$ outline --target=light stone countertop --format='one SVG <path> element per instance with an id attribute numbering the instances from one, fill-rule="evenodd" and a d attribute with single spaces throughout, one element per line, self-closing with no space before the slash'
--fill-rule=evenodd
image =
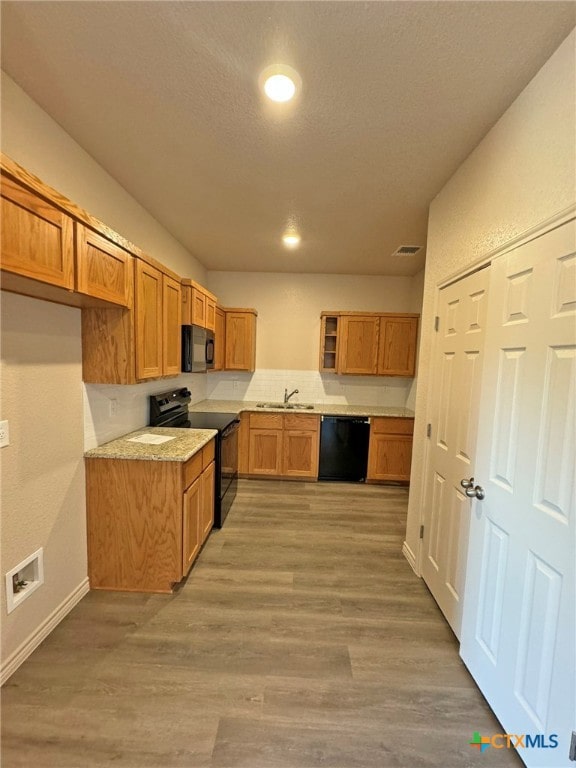
<path id="1" fill-rule="evenodd" d="M 218 412 L 229 413 L 254 412 L 263 413 L 272 412 L 313 414 L 341 416 L 394 417 L 414 418 L 414 411 L 403 407 L 358 405 L 320 404 L 313 403 L 314 408 L 309 410 L 300 408 L 294 409 L 285 409 L 259 408 L 256 401 L 208 400 L 204 400 L 188 407 L 190 412 Z"/>
<path id="2" fill-rule="evenodd" d="M 84 457 L 89 458 L 97 458 L 185 462 L 199 451 L 217 435 L 217 431 L 212 429 L 163 428 L 145 427 L 85 452 Z M 129 441 L 133 438 L 146 434 L 175 438 L 161 444 L 147 444 Z"/>

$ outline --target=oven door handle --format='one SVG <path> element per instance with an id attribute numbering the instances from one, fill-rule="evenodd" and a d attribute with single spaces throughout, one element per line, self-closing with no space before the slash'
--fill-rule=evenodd
<path id="1" fill-rule="evenodd" d="M 226 427 L 222 432 L 222 438 L 228 437 L 239 429 L 240 422 L 239 420 L 235 420 Z"/>

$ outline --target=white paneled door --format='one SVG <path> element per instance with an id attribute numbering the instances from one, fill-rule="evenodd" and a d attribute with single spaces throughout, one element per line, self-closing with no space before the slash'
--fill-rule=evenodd
<path id="1" fill-rule="evenodd" d="M 532 736 L 519 745 L 518 754 L 530 768 L 574 767 L 568 756 L 571 731 L 576 729 L 576 636 L 575 613 L 576 589 L 575 454 L 576 426 L 575 401 L 576 371 L 576 243 L 574 220 L 533 240 L 493 262 L 491 270 L 477 451 L 472 473 L 485 494 L 484 500 L 473 500 L 461 640 L 461 655 L 507 733 Z"/>
<path id="2" fill-rule="evenodd" d="M 483 347 L 484 343 L 487 291 L 490 267 L 469 275 L 439 291 L 437 341 L 433 356 L 431 428 L 426 480 L 426 505 L 424 517 L 422 575 L 457 637 L 460 631 L 471 503 L 459 481 L 474 472 Z"/>

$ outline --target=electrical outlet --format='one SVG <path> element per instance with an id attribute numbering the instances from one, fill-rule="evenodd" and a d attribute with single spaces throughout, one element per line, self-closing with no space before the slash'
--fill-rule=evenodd
<path id="1" fill-rule="evenodd" d="M 117 416 L 118 412 L 118 399 L 116 398 L 110 398 L 109 403 L 109 413 L 110 417 L 114 417 Z"/>
<path id="2" fill-rule="evenodd" d="M 238 379 L 234 378 L 232 381 L 233 388 L 233 392 L 238 392 L 239 387 L 239 383 Z"/>
<path id="3" fill-rule="evenodd" d="M 10 444 L 9 437 L 9 424 L 8 420 L 3 420 L 5 421 L 0 421 L 0 448 L 8 446 Z"/>

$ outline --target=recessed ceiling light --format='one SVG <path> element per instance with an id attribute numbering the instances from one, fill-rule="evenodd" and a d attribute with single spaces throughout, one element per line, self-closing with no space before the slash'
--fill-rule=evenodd
<path id="1" fill-rule="evenodd" d="M 278 102 L 286 102 L 292 99 L 296 91 L 295 83 L 286 75 L 280 74 L 276 74 L 267 78 L 264 85 L 264 90 L 267 96 L 272 100 Z"/>
<path id="2" fill-rule="evenodd" d="M 282 239 L 285 245 L 290 248 L 294 248 L 298 246 L 301 240 L 300 235 L 294 232 L 290 232 L 285 234 Z"/>
<path id="3" fill-rule="evenodd" d="M 285 103 L 291 101 L 296 95 L 301 87 L 301 79 L 298 73 L 292 68 L 286 65 L 273 65 L 264 69 L 259 78 L 259 84 L 266 96 L 271 100 L 278 103 Z"/>

